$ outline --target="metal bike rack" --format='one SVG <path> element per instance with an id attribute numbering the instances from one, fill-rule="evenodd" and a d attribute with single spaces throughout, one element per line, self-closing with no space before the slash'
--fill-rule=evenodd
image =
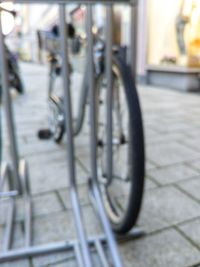
<path id="1" fill-rule="evenodd" d="M 111 101 L 111 80 L 112 28 L 111 17 L 112 5 L 116 3 L 122 3 L 130 5 L 132 15 L 130 28 L 131 40 L 130 52 L 133 71 L 135 71 L 136 39 L 136 33 L 137 23 L 137 1 L 120 0 L 98 1 L 88 0 L 84 1 L 52 0 L 17 0 L 13 3 L 38 3 L 59 4 L 60 29 L 60 33 L 61 50 L 63 62 L 63 78 L 64 96 L 67 136 L 67 142 L 66 146 L 67 154 L 67 160 L 69 164 L 70 189 L 70 193 L 76 227 L 79 239 L 37 246 L 32 246 L 32 201 L 29 187 L 28 168 L 26 161 L 19 159 L 16 141 L 11 99 L 8 87 L 8 75 L 2 31 L 0 21 L 0 61 L 2 76 L 3 90 L 7 128 L 8 130 L 11 149 L 11 163 L 3 165 L 1 169 L 0 192 L 0 199 L 6 197 L 10 199 L 10 203 L 5 231 L 5 235 L 3 251 L 0 255 L 0 262 L 33 256 L 61 251 L 74 251 L 75 257 L 77 261 L 77 266 L 86 267 L 92 267 L 91 252 L 91 247 L 97 251 L 101 265 L 105 267 L 110 266 L 104 250 L 104 243 L 108 247 L 112 260 L 112 266 L 118 267 L 122 267 L 122 263 L 118 252 L 117 243 L 104 209 L 98 184 L 97 175 L 97 164 L 96 159 L 97 151 L 95 103 L 95 99 L 93 69 L 93 46 L 92 23 L 92 4 L 101 3 L 106 5 L 107 12 L 106 55 L 106 63 L 108 84 L 107 97 L 108 105 L 107 114 L 110 127 L 108 127 L 107 136 L 108 145 L 112 143 L 112 137 L 110 134 L 112 130 Z M 72 123 L 72 112 L 69 82 L 69 67 L 68 48 L 66 23 L 66 15 L 65 8 L 68 3 L 77 3 L 86 4 L 87 8 L 87 23 L 88 49 L 89 75 L 90 121 L 91 173 L 90 187 L 96 208 L 106 236 L 97 236 L 87 239 L 84 229 L 80 204 L 78 197 L 76 179 L 74 155 L 74 145 Z M 23 196 L 25 205 L 25 216 L 24 220 L 25 230 L 25 247 L 21 249 L 11 249 L 13 236 L 15 212 L 16 212 L 15 197 L 18 195 Z M 112 172 L 112 152 L 108 157 L 108 162 L 107 169 L 110 176 Z M 135 229 L 132 233 L 131 237 L 139 237 L 142 233 L 139 229 Z M 8 179 L 9 191 L 2 190 Z"/>

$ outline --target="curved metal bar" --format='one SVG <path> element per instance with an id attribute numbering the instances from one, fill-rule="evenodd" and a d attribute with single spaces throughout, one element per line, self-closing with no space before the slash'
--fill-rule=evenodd
<path id="1" fill-rule="evenodd" d="M 113 130 L 112 123 L 113 125 L 112 116 L 112 105 L 113 103 L 112 98 L 113 94 L 112 85 L 112 33 L 112 4 L 111 6 L 110 4 L 106 6 L 106 78 L 107 82 L 106 105 L 106 146 L 106 175 L 107 177 L 105 179 L 108 184 L 108 185 L 112 182 L 113 174 L 112 176 L 113 170 L 113 155 L 112 134 Z"/>
<path id="2" fill-rule="evenodd" d="M 14 192 L 15 190 L 17 193 L 18 194 L 19 193 L 17 189 L 16 191 L 16 187 L 14 183 L 13 178 L 12 170 L 9 164 L 4 162 L 3 162 L 1 166 L 0 181 L 0 192 L 4 191 L 3 190 L 4 185 L 7 179 L 8 183 L 9 190 Z"/>
<path id="3" fill-rule="evenodd" d="M 100 240 L 96 239 L 98 240 L 95 240 L 95 245 L 97 252 L 99 256 L 100 261 L 103 267 L 109 267 L 109 264 L 105 254 L 104 250 L 102 246 L 102 242 L 101 244 Z"/>
<path id="4" fill-rule="evenodd" d="M 7 252 L 3 252 L 0 256 L 0 263 L 7 261 L 17 260 L 23 258 L 27 257 L 31 257 L 53 253 L 59 252 L 66 251 L 66 252 L 75 250 L 75 246 L 76 246 L 80 243 L 76 241 L 78 240 L 70 240 L 72 241 L 62 242 L 50 243 L 46 245 L 42 245 L 25 248 L 16 249 L 11 251 L 11 250 Z M 98 239 L 102 244 L 106 244 L 106 240 L 104 236 L 97 236 L 89 238 L 87 242 L 90 247 L 94 248 L 94 244 L 96 239 Z"/>
<path id="5" fill-rule="evenodd" d="M 7 198 L 14 197 L 18 196 L 18 191 L 14 190 L 16 191 L 1 192 L 0 193 L 0 199 L 3 198 Z"/>
<path id="6" fill-rule="evenodd" d="M 78 262 L 78 266 L 80 267 L 84 267 L 83 264 L 82 253 L 81 255 L 80 244 L 78 243 L 74 245 L 74 249 L 77 262 Z"/>
<path id="7" fill-rule="evenodd" d="M 94 76 L 93 49 L 93 45 L 92 22 L 92 6 L 88 4 L 87 9 L 87 20 L 86 22 L 88 38 L 88 49 L 89 75 L 88 79 L 89 83 L 89 92 L 90 114 L 90 143 L 91 153 L 90 157 L 91 159 L 92 181 L 92 188 L 94 196 L 98 210 L 99 216 L 107 239 L 108 245 L 110 250 L 113 262 L 115 267 L 122 267 L 122 265 L 117 246 L 111 227 L 105 212 L 99 188 L 98 180 L 97 175 L 97 149 L 96 114 L 96 100 L 95 102 L 96 97 Z"/>
<path id="8" fill-rule="evenodd" d="M 19 173 L 22 184 L 23 195 L 24 199 L 24 212 L 25 220 L 24 218 L 25 226 L 25 245 L 26 247 L 30 247 L 32 243 L 32 204 L 32 200 L 30 192 L 29 175 L 28 165 L 26 161 L 23 159 L 24 160 L 20 160 L 19 167 Z"/>
<path id="9" fill-rule="evenodd" d="M 60 5 L 59 11 L 60 17 L 60 26 L 61 32 L 60 36 L 61 40 L 61 51 L 63 62 L 62 61 L 63 70 L 62 68 L 63 74 L 64 102 L 65 122 L 65 126 L 67 130 L 67 141 L 66 145 L 67 153 L 67 158 L 69 165 L 68 167 L 70 180 L 70 190 L 71 198 L 73 209 L 76 225 L 77 231 L 79 236 L 81 249 L 85 267 L 92 267 L 92 263 L 86 237 L 85 230 L 83 226 L 83 222 L 82 217 L 80 205 L 78 198 L 77 188 L 76 181 L 75 164 L 74 147 L 73 133 L 72 114 L 71 99 L 69 83 L 69 77 L 70 73 L 69 69 L 68 46 L 67 38 L 68 34 L 66 24 L 66 18 L 65 5 Z"/>
<path id="10" fill-rule="evenodd" d="M 12 198 L 11 197 L 9 205 L 10 203 L 10 205 L 8 209 L 7 220 L 7 222 L 5 228 L 5 233 L 4 240 L 3 251 L 5 252 L 11 249 L 12 244 L 13 240 L 14 222 L 15 215 L 16 211 L 16 204 L 14 199 Z"/>
<path id="11" fill-rule="evenodd" d="M 4 42 L 4 37 L 2 32 L 1 15 L 1 11 L 0 13 L 0 56 L 1 54 L 0 60 L 0 64 L 1 80 L 3 91 L 3 98 L 5 106 L 6 120 L 8 133 L 10 144 L 10 152 L 12 167 L 14 174 L 13 178 L 14 178 L 15 189 L 19 191 L 20 194 L 21 192 L 21 186 L 19 177 L 18 172 L 18 165 L 19 159 L 16 140 L 15 133 L 15 127 L 13 117 L 13 113 L 11 99 L 9 88 L 8 73 L 8 68 L 6 56 L 6 52 Z"/>
<path id="12" fill-rule="evenodd" d="M 4 191 L 3 190 L 3 187 L 6 181 L 6 179 L 10 174 L 10 168 L 8 164 L 9 163 L 2 163 L 1 168 L 0 184 L 0 192 Z"/>

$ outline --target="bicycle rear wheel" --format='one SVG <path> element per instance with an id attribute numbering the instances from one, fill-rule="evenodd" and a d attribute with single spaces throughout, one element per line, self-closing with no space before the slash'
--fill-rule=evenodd
<path id="1" fill-rule="evenodd" d="M 112 91 L 112 111 L 113 121 L 112 125 L 113 131 L 112 149 L 113 157 L 113 165 L 112 180 L 109 184 L 106 180 L 106 124 L 106 80 L 104 74 L 100 75 L 97 80 L 97 102 L 98 106 L 97 110 L 98 148 L 98 157 L 97 161 L 98 169 L 98 178 L 105 209 L 112 225 L 114 231 L 119 234 L 123 234 L 129 231 L 136 223 L 140 210 L 142 202 L 144 181 L 145 157 L 142 119 L 139 101 L 135 85 L 131 73 L 130 68 L 124 63 L 122 59 L 118 57 L 114 57 L 112 65 L 113 80 Z"/>

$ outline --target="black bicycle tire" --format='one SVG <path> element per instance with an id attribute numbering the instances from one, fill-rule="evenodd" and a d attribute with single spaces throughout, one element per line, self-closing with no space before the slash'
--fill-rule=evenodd
<path id="1" fill-rule="evenodd" d="M 113 63 L 119 70 L 123 81 L 129 112 L 131 114 L 130 119 L 130 134 L 131 140 L 129 148 L 131 150 L 129 151 L 130 155 L 132 164 L 131 165 L 131 171 L 130 171 L 132 179 L 127 211 L 123 219 L 120 223 L 114 223 L 111 219 L 108 214 L 113 230 L 118 234 L 124 234 L 130 231 L 136 223 L 139 216 L 142 204 L 143 195 L 144 189 L 145 165 L 145 159 L 144 138 L 143 129 L 142 116 L 139 99 L 136 88 L 134 80 L 131 73 L 131 69 L 124 61 L 120 56 L 113 56 Z"/>

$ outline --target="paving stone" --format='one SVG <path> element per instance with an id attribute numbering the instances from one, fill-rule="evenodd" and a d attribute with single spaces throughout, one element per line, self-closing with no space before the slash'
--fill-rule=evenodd
<path id="1" fill-rule="evenodd" d="M 46 153 L 53 152 L 57 150 L 60 150 L 61 148 L 53 142 L 52 141 L 48 142 L 36 141 L 36 142 L 28 144 L 24 144 L 24 145 L 20 147 L 20 151 L 22 156 L 25 157 L 28 155 L 29 156 L 33 154 L 37 155 L 41 153 Z"/>
<path id="2" fill-rule="evenodd" d="M 51 215 L 43 217 L 35 218 L 33 227 L 34 233 L 34 244 L 45 244 L 51 242 L 66 241 L 64 240 L 70 239 L 74 239 L 76 238 L 74 221 L 72 212 L 59 212 L 53 216 Z"/>
<path id="3" fill-rule="evenodd" d="M 200 129 L 198 128 L 199 129 L 194 128 L 196 129 L 191 128 L 191 129 L 187 134 L 189 138 L 189 140 L 197 139 L 199 137 L 200 133 Z M 196 126 L 197 124 L 199 128 L 200 124 L 198 120 L 199 114 L 198 115 L 194 122 L 193 121 L 193 125 L 195 122 Z M 191 115 L 190 118 L 191 120 Z M 194 118 L 194 115 L 193 116 Z"/>
<path id="4" fill-rule="evenodd" d="M 66 261 L 57 263 L 54 265 L 51 266 L 53 267 L 77 267 L 78 265 L 78 263 L 74 260 L 68 260 Z M 102 267 L 102 265 L 99 260 L 98 256 L 93 253 L 91 256 L 92 260 L 92 266 L 97 267 Z M 47 267 L 49 265 L 45 266 Z M 111 266 L 113 265 L 108 265 Z"/>
<path id="5" fill-rule="evenodd" d="M 154 179 L 160 184 L 164 185 L 177 182 L 181 180 L 187 179 L 199 175 L 199 173 L 192 168 L 186 165 L 182 164 L 176 164 L 174 165 L 160 168 L 148 171 L 148 175 Z"/>
<path id="6" fill-rule="evenodd" d="M 157 136 L 159 136 L 158 132 L 155 130 L 149 127 L 146 127 L 145 130 L 145 138 L 147 141 L 147 142 L 152 139 L 153 139 Z"/>
<path id="7" fill-rule="evenodd" d="M 61 252 L 59 253 L 52 253 L 48 255 L 37 256 L 37 257 L 32 258 L 33 266 L 36 267 L 47 267 L 56 265 L 59 261 L 60 263 L 61 264 L 65 264 L 66 267 L 66 262 L 68 258 L 69 257 L 71 256 L 72 258 L 72 253 L 70 252 Z"/>
<path id="8" fill-rule="evenodd" d="M 178 132 L 182 132 L 186 131 L 190 129 L 190 125 L 188 123 L 184 122 L 180 122 L 177 120 L 173 122 L 172 120 L 169 120 L 167 124 L 166 121 L 164 124 L 160 123 L 161 124 L 157 124 L 157 126 L 156 130 L 160 132 L 161 134 L 164 133 Z"/>
<path id="9" fill-rule="evenodd" d="M 89 205 L 90 203 L 89 192 L 88 188 L 88 184 L 84 184 L 78 187 L 78 192 L 81 205 Z M 68 187 L 67 189 L 61 190 L 59 192 L 61 198 L 66 209 L 72 208 L 70 196 L 70 190 Z"/>
<path id="10" fill-rule="evenodd" d="M 87 147 L 82 147 L 79 151 L 78 155 L 77 153 L 76 156 L 80 162 L 84 167 L 87 172 L 90 173 L 90 168 L 91 170 L 90 166 L 91 162 L 90 164 L 90 159 L 89 148 Z"/>
<path id="11" fill-rule="evenodd" d="M 62 164 L 65 165 L 67 164 L 66 159 L 66 151 L 62 149 L 55 151 L 51 153 L 48 153 L 48 157 L 46 153 L 42 153 L 37 155 L 32 155 L 28 156 L 28 160 L 30 167 L 38 168 L 38 165 L 42 165 L 41 166 L 45 165 L 49 166 L 50 165 L 58 165 Z"/>
<path id="12" fill-rule="evenodd" d="M 61 263 L 57 263 L 54 265 L 51 266 L 53 267 L 67 267 L 65 266 L 70 267 L 77 267 L 77 263 L 74 261 L 66 261 Z"/>
<path id="13" fill-rule="evenodd" d="M 15 223 L 14 226 L 13 231 L 14 235 L 13 233 L 12 249 L 19 249 L 23 247 L 24 247 L 24 234 L 22 230 L 22 225 L 18 223 Z M 5 226 L 0 226 L 0 254 L 1 252 L 3 247 L 5 234 L 5 228 L 6 230 Z"/>
<path id="14" fill-rule="evenodd" d="M 55 213 L 63 210 L 63 208 L 57 196 L 54 192 L 52 192 L 48 194 L 45 194 L 33 197 L 33 217 L 42 216 Z M 18 211 L 17 218 L 21 220 L 22 219 L 24 218 L 24 213 L 23 200 L 21 200 L 18 204 Z"/>
<path id="15" fill-rule="evenodd" d="M 93 206 L 87 206 L 83 208 L 83 220 L 85 227 L 87 235 L 90 236 L 102 235 L 102 229 L 100 221 L 98 216 L 92 207 Z"/>
<path id="16" fill-rule="evenodd" d="M 193 160 L 195 161 L 191 161 L 187 163 L 194 168 L 194 169 L 199 171 L 200 174 L 200 160 Z"/>
<path id="17" fill-rule="evenodd" d="M 55 242 L 64 241 L 71 239 L 73 240 L 77 238 L 74 219 L 72 211 L 68 211 L 66 212 L 62 212 L 58 213 L 53 216 L 47 216 L 36 218 L 34 222 L 34 244 L 43 244 Z M 98 218 L 94 212 L 93 208 L 89 206 L 83 208 L 83 219 L 87 235 L 92 236 L 102 234 L 102 230 Z M 54 262 L 61 261 L 69 256 L 67 253 L 57 253 L 54 258 L 54 255 L 34 257 L 33 261 L 35 267 L 51 264 Z"/>
<path id="18" fill-rule="evenodd" d="M 34 209 L 33 212 L 34 216 L 46 215 L 52 213 L 57 212 L 63 210 L 63 208 L 61 204 L 58 200 L 58 197 L 54 194 L 56 193 L 51 193 L 49 194 L 45 194 L 41 196 L 34 197 L 33 201 L 33 205 Z"/>
<path id="19" fill-rule="evenodd" d="M 142 227 L 148 232 L 152 232 L 179 223 L 183 222 L 190 219 L 197 218 L 200 214 L 200 205 L 181 192 L 177 189 L 172 186 L 167 186 L 162 188 L 158 188 L 146 191 L 145 195 L 144 200 L 141 216 L 138 223 Z"/>
<path id="20" fill-rule="evenodd" d="M 55 267 L 76 267 L 78 266 L 73 254 L 71 253 L 63 252 L 65 253 L 55 254 L 55 258 L 54 258 L 50 256 L 44 256 L 42 257 L 46 260 L 41 261 L 41 259 L 40 257 L 40 261 L 36 261 L 34 257 L 33 263 L 34 261 L 34 267 L 50 267 L 48 266 Z M 94 253 L 91 254 L 92 259 L 92 263 L 94 267 L 100 267 L 102 266 L 97 255 Z M 110 264 L 109 266 L 111 266 Z M 67 258 L 69 259 L 66 259 Z"/>
<path id="21" fill-rule="evenodd" d="M 43 244 L 49 242 L 64 241 L 68 239 L 76 239 L 76 234 L 75 223 L 72 210 L 68 210 L 67 212 L 60 212 L 51 216 L 52 215 L 35 218 L 34 223 L 34 244 Z M 93 210 L 91 206 L 87 206 L 82 208 L 83 215 L 83 219 L 86 231 L 90 235 L 101 234 L 102 230 L 100 226 L 99 221 Z"/>
<path id="22" fill-rule="evenodd" d="M 153 189 L 157 187 L 158 187 L 156 183 L 151 180 L 147 178 L 145 180 L 145 188 L 146 190 Z"/>
<path id="23" fill-rule="evenodd" d="M 200 142 L 199 135 L 198 137 L 188 138 L 187 137 L 184 141 L 184 144 L 188 145 L 187 146 L 192 148 L 193 149 L 194 149 L 199 152 L 200 150 Z M 190 125 L 189 123 L 188 125 Z"/>
<path id="24" fill-rule="evenodd" d="M 67 166 L 64 162 L 64 164 L 60 164 L 59 162 L 54 162 L 54 163 L 43 166 L 39 168 L 34 168 L 34 165 L 30 167 L 31 179 L 31 186 L 32 192 L 33 194 L 38 193 L 47 192 L 51 190 L 55 190 L 65 188 L 68 186 L 70 181 L 68 175 L 68 171 Z M 76 166 L 76 175 L 77 183 L 81 184 L 86 182 L 88 177 L 88 173 L 87 175 L 80 166 Z"/>
<path id="25" fill-rule="evenodd" d="M 183 133 L 188 130 L 188 121 L 186 117 L 185 116 L 185 112 L 183 115 L 182 112 L 177 109 L 172 111 L 172 113 L 171 114 L 169 110 L 165 109 L 166 110 L 158 109 L 156 107 L 155 111 L 151 106 L 152 118 L 148 116 L 147 117 L 147 125 L 151 126 L 153 130 L 154 129 L 157 132 L 164 135 L 180 133 L 183 132 Z M 175 112 L 180 113 L 177 115 L 182 116 L 182 118 L 178 117 L 175 115 L 174 114 Z M 157 114 L 157 116 L 153 116 L 153 113 Z M 159 113 L 160 111 L 160 115 Z"/>
<path id="26" fill-rule="evenodd" d="M 185 223 L 179 226 L 179 229 L 191 240 L 200 248 L 200 220 L 198 217 L 198 219 L 191 221 L 187 223 Z"/>
<path id="27" fill-rule="evenodd" d="M 77 154 L 79 154 L 80 150 L 83 148 L 89 149 L 88 150 L 88 152 L 90 152 L 89 147 L 90 142 L 89 133 L 84 133 L 82 134 L 75 139 L 75 146 L 77 150 Z"/>
<path id="28" fill-rule="evenodd" d="M 185 239 L 177 232 L 173 229 L 172 229 L 151 236 L 148 236 L 139 240 L 132 241 L 120 246 L 120 251 L 124 262 L 126 267 L 167 267 L 171 266 L 176 267 L 184 267 L 193 266 L 200 262 L 200 255 L 199 251 L 194 247 Z"/>
<path id="29" fill-rule="evenodd" d="M 145 164 L 146 171 L 153 169 L 155 169 L 157 167 L 156 164 L 153 163 L 148 160 L 147 160 Z"/>
<path id="30" fill-rule="evenodd" d="M 148 145 L 147 148 L 147 158 L 149 159 L 156 164 L 161 165 L 159 166 L 164 166 L 176 163 L 180 163 L 189 160 L 200 158 L 200 153 L 197 152 L 183 145 L 176 142 L 170 142 L 172 143 L 164 144 L 160 144 Z"/>
<path id="31" fill-rule="evenodd" d="M 196 177 L 198 178 L 190 179 L 189 179 L 186 181 L 178 183 L 178 186 L 190 195 L 198 200 L 200 200 L 200 177 Z"/>
<path id="32" fill-rule="evenodd" d="M 167 143 L 170 142 L 176 141 L 180 142 L 184 142 L 185 139 L 188 138 L 185 133 L 185 131 L 183 132 L 177 132 L 161 133 L 153 135 L 149 138 L 147 138 L 147 144 Z"/>
<path id="33" fill-rule="evenodd" d="M 0 225 L 4 225 L 6 221 L 7 216 L 9 207 L 9 201 L 5 200 L 1 200 L 0 211 Z"/>
<path id="34" fill-rule="evenodd" d="M 52 214 L 56 212 L 64 210 L 63 209 L 63 207 L 59 200 L 57 196 L 54 192 L 51 192 L 51 193 L 32 197 L 33 211 L 33 217 L 35 217 L 43 215 Z M 17 222 L 21 222 L 24 220 L 25 216 L 24 199 L 20 198 L 16 199 L 16 212 L 15 221 Z M 9 207 L 9 201 L 6 201 L 6 200 L 1 203 L 0 208 L 0 225 L 1 225 L 5 224 L 7 216 L 7 211 Z"/>

